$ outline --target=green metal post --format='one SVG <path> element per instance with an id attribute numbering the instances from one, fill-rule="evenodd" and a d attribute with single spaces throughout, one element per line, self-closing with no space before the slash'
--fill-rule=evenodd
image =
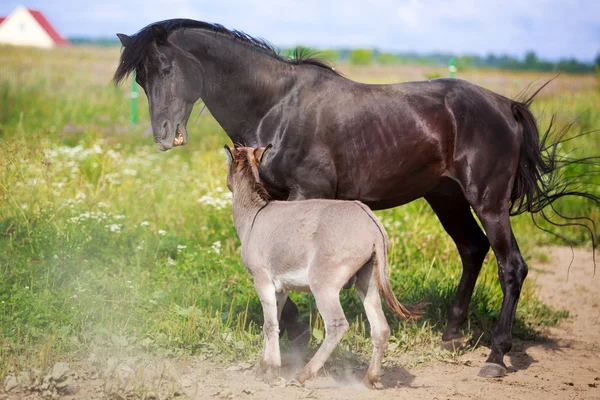
<path id="1" fill-rule="evenodd" d="M 457 72 L 456 62 L 454 58 L 451 58 L 449 62 L 449 68 L 448 66 L 449 72 L 450 79 L 455 77 L 456 70 Z"/>
<path id="2" fill-rule="evenodd" d="M 137 121 L 137 101 L 138 95 L 136 77 L 136 73 L 134 69 L 133 76 L 132 86 L 131 93 L 131 125 L 135 125 Z"/>

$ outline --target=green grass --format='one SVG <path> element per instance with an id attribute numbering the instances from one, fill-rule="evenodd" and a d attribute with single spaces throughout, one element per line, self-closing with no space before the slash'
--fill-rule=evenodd
<path id="1" fill-rule="evenodd" d="M 179 356 L 192 354 L 229 359 L 255 359 L 261 345 L 261 308 L 250 279 L 239 259 L 239 243 L 232 225 L 229 194 L 225 185 L 226 165 L 220 149 L 229 140 L 211 116 L 195 110 L 189 126 L 189 145 L 163 154 L 156 151 L 149 133 L 149 121 L 145 97 L 139 98 L 140 124 L 130 127 L 128 85 L 115 89 L 109 82 L 118 58 L 118 50 L 74 48 L 46 51 L 2 47 L 0 53 L 0 133 L 0 289 L 0 379 L 15 365 L 47 365 L 50 359 L 83 357 L 98 347 L 119 352 L 147 352 Z M 447 311 L 461 274 L 461 265 L 453 244 L 423 200 L 402 207 L 378 212 L 392 240 L 390 258 L 394 291 L 404 302 L 428 301 L 425 317 L 410 324 L 390 317 L 393 332 L 391 352 L 400 355 L 410 351 L 416 361 L 440 356 L 437 346 Z M 558 112 L 559 125 L 580 116 L 573 129 L 577 131 L 600 127 L 600 93 L 594 89 L 593 77 L 561 76 L 558 81 L 561 90 L 540 97 L 533 110 L 538 114 L 545 110 L 541 125 L 545 126 L 551 112 Z M 487 340 L 497 317 L 502 299 L 494 256 L 489 255 L 474 293 L 466 334 Z M 527 282 L 517 311 L 516 336 L 524 338 L 534 337 L 537 326 L 555 324 L 566 312 L 549 308 L 537 299 L 534 287 Z M 341 345 L 341 353 L 369 354 L 368 326 L 355 290 L 342 295 L 348 318 L 355 323 Z M 514 219 L 517 236 L 526 255 L 541 244 L 560 243 L 556 238 L 536 229 L 526 215 Z M 532 75 L 466 71 L 473 81 L 512 96 L 516 85 L 505 85 L 505 79 L 525 85 Z M 323 328 L 310 295 L 292 294 L 301 308 L 301 317 L 313 325 L 316 345 Z M 599 135 L 590 135 L 568 145 L 577 154 L 599 154 Z M 598 219 L 598 209 L 585 202 L 563 201 L 560 209 Z M 379 81 L 385 78 L 377 68 L 352 70 L 360 80 Z M 568 228 L 560 232 L 579 245 L 591 244 L 584 231 Z"/>

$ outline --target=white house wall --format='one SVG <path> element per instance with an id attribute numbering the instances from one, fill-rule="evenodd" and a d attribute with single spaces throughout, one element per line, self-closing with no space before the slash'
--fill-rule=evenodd
<path id="1" fill-rule="evenodd" d="M 22 7 L 18 7 L 15 11 L 6 18 L 0 25 L 0 43 L 5 44 L 40 47 L 45 48 L 51 48 L 55 46 L 54 42 L 47 32 L 43 29 L 34 17 L 30 14 L 26 8 Z"/>

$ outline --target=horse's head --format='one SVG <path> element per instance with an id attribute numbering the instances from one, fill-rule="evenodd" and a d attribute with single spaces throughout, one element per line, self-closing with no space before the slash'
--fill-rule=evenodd
<path id="1" fill-rule="evenodd" d="M 114 81 L 118 82 L 125 78 L 131 72 L 135 71 L 138 84 L 144 89 L 148 100 L 154 139 L 160 150 L 165 151 L 175 146 L 185 145 L 188 137 L 186 126 L 194 104 L 200 97 L 201 84 L 198 61 L 189 53 L 183 50 L 171 41 L 167 32 L 161 24 L 155 24 L 142 30 L 132 37 L 122 34 L 117 34 L 124 48 L 120 60 L 119 66 L 114 77 Z"/>

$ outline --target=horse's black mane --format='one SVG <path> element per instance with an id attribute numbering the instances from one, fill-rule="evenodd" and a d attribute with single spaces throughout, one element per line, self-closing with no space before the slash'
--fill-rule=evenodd
<path id="1" fill-rule="evenodd" d="M 117 84 L 124 79 L 138 67 L 139 65 L 143 63 L 149 46 L 153 41 L 152 25 L 161 25 L 169 34 L 176 30 L 189 28 L 202 29 L 225 35 L 240 41 L 260 50 L 273 57 L 286 63 L 294 65 L 312 65 L 323 68 L 333 73 L 338 74 L 333 68 L 323 61 L 300 49 L 295 50 L 293 57 L 286 57 L 279 54 L 276 48 L 264 39 L 255 38 L 243 32 L 235 30 L 230 30 L 221 25 L 187 19 L 172 19 L 154 23 L 147 26 L 131 37 L 131 43 L 125 47 L 121 56 L 121 61 L 117 69 L 113 78 L 113 82 Z"/>

